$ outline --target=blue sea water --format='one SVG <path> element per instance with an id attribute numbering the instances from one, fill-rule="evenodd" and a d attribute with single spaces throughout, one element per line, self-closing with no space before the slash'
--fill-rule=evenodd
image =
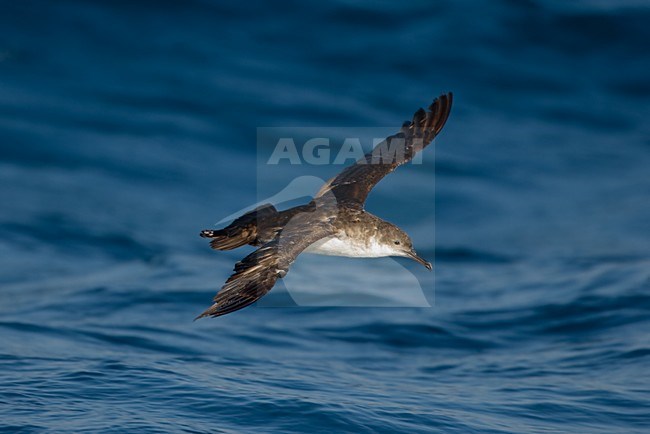
<path id="1" fill-rule="evenodd" d="M 7 432 L 237 432 L 641 433 L 650 430 L 650 81 L 650 5 L 641 0 L 505 0 L 276 2 L 30 0 L 0 3 L 0 426 Z M 288 184 L 292 178 L 287 166 L 258 168 L 257 127 L 395 127 L 438 94 L 452 90 L 456 101 L 447 127 L 420 165 L 401 168 L 375 188 L 367 209 L 398 224 L 414 236 L 419 253 L 435 260 L 435 273 L 401 260 L 396 261 L 420 281 L 430 307 L 411 307 L 400 297 L 412 288 L 380 273 L 387 260 L 298 259 L 293 296 L 316 292 L 323 306 L 290 306 L 279 286 L 259 305 L 220 318 L 191 322 L 208 304 L 243 252 L 212 252 L 197 232 Z M 378 306 L 342 307 L 335 292 L 372 294 Z M 339 268 L 351 262 L 357 272 L 348 286 Z M 325 178 L 341 168 L 302 167 Z"/>

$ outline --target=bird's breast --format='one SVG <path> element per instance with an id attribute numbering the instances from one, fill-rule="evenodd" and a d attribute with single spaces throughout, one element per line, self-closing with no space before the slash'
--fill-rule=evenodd
<path id="1" fill-rule="evenodd" d="M 334 256 L 357 257 L 381 257 L 390 256 L 395 253 L 388 247 L 383 245 L 373 238 L 361 240 L 343 236 L 341 237 L 334 236 L 317 241 L 304 250 L 309 253 Z"/>

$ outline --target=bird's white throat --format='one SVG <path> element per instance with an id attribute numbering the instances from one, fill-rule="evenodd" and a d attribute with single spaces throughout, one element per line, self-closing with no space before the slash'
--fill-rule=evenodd
<path id="1" fill-rule="evenodd" d="M 398 256 L 404 256 L 393 246 L 380 243 L 378 239 L 373 237 L 368 240 L 364 240 L 360 241 L 349 237 L 342 238 L 334 237 L 330 237 L 318 241 L 309 246 L 304 252 L 309 253 L 334 256 L 357 257 L 375 257 Z"/>

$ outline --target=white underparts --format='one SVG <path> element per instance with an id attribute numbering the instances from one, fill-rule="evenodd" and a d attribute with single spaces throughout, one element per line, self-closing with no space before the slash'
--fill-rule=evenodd
<path id="1" fill-rule="evenodd" d="M 402 256 L 402 252 L 392 246 L 379 243 L 377 239 L 373 237 L 368 240 L 359 241 L 355 239 L 347 237 L 343 238 L 333 237 L 329 237 L 318 241 L 309 246 L 305 251 L 307 253 L 335 256 L 356 257 L 374 257 L 397 256 Z"/>

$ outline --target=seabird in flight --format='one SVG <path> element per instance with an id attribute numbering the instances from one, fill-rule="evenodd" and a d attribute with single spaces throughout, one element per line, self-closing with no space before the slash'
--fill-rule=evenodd
<path id="1" fill-rule="evenodd" d="M 412 121 L 405 122 L 398 133 L 387 138 L 362 158 L 326 183 L 309 203 L 279 212 L 272 204 L 263 205 L 233 221 L 229 226 L 219 230 L 203 230 L 199 235 L 211 239 L 210 246 L 217 250 L 230 250 L 247 244 L 260 247 L 235 265 L 234 272 L 214 298 L 213 305 L 196 318 L 221 316 L 251 305 L 271 290 L 279 278 L 283 278 L 298 255 L 304 251 L 320 254 L 353 257 L 376 257 L 395 256 L 410 257 L 430 270 L 433 266 L 415 252 L 410 237 L 398 227 L 364 210 L 364 203 L 372 188 L 383 178 L 401 165 L 408 162 L 437 136 L 447 121 L 452 105 L 452 93 L 437 97 L 425 112 L 421 107 L 414 115 Z"/>

